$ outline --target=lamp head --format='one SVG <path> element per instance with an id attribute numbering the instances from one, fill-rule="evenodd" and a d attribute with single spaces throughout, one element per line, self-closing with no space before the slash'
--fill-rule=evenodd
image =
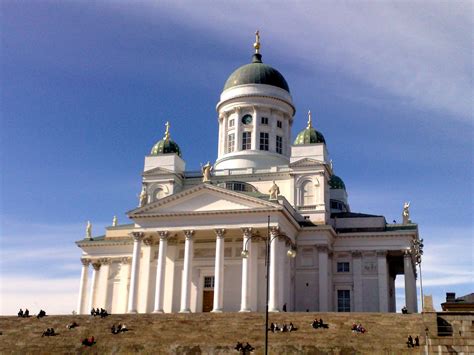
<path id="1" fill-rule="evenodd" d="M 291 248 L 289 250 L 288 248 L 287 255 L 288 257 L 295 258 L 296 256 L 296 250 L 295 250 Z"/>
<path id="2" fill-rule="evenodd" d="M 249 254 L 248 250 L 242 250 L 241 255 L 242 258 L 247 258 Z"/>

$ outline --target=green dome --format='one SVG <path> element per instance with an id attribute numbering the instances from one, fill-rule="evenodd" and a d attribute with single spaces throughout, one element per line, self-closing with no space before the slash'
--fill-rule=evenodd
<path id="1" fill-rule="evenodd" d="M 332 175 L 329 181 L 330 189 L 341 189 L 346 190 L 345 184 L 341 178 L 335 175 Z"/>
<path id="2" fill-rule="evenodd" d="M 326 143 L 323 135 L 312 127 L 307 127 L 307 128 L 300 132 L 296 138 L 294 142 L 294 145 L 312 144 L 319 143 Z"/>
<path id="3" fill-rule="evenodd" d="M 224 90 L 240 85 L 251 84 L 264 84 L 278 87 L 290 93 L 289 87 L 285 79 L 280 72 L 270 66 L 262 63 L 261 54 L 257 53 L 252 56 L 252 63 L 243 66 L 234 71 L 229 77 L 225 83 Z"/>
<path id="4" fill-rule="evenodd" d="M 156 143 L 153 147 L 150 154 L 152 155 L 171 154 L 176 154 L 181 157 L 181 151 L 177 143 L 176 143 L 170 139 L 169 129 L 170 125 L 167 121 L 165 125 L 166 129 L 165 133 L 164 138 Z"/>
<path id="5" fill-rule="evenodd" d="M 181 152 L 179 147 L 177 143 L 176 143 L 170 139 L 167 140 L 163 139 L 159 141 L 153 146 L 153 147 L 150 154 L 153 155 L 169 154 L 172 153 L 176 154 L 181 157 Z"/>

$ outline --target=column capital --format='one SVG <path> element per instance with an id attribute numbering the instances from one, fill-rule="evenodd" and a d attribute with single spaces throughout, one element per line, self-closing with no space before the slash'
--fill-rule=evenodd
<path id="1" fill-rule="evenodd" d="M 148 237 L 143 238 L 143 242 L 146 246 L 150 246 L 154 244 L 154 241 L 152 237 L 150 236 L 146 236 Z"/>
<path id="2" fill-rule="evenodd" d="M 252 228 L 250 227 L 244 227 L 240 229 L 242 230 L 244 237 L 250 238 L 251 236 L 252 238 Z"/>
<path id="3" fill-rule="evenodd" d="M 100 264 L 103 265 L 109 265 L 111 261 L 111 259 L 109 258 L 103 258 L 99 259 Z"/>
<path id="4" fill-rule="evenodd" d="M 167 231 L 160 231 L 158 232 L 160 240 L 160 241 L 163 240 L 167 239 L 169 236 L 169 232 Z"/>
<path id="5" fill-rule="evenodd" d="M 94 261 L 92 264 L 93 269 L 97 271 L 100 269 L 101 265 L 102 264 L 98 261 Z"/>
<path id="6" fill-rule="evenodd" d="M 327 253 L 328 251 L 328 247 L 325 245 L 319 245 L 315 248 L 317 248 L 318 252 L 323 252 Z"/>
<path id="7" fill-rule="evenodd" d="M 146 235 L 142 232 L 131 232 L 130 234 L 134 240 L 134 241 L 138 242 L 142 240 L 145 236 Z"/>
<path id="8" fill-rule="evenodd" d="M 226 232 L 226 230 L 224 229 L 215 229 L 216 236 L 219 240 L 220 239 L 224 238 L 224 236 Z"/>
<path id="9" fill-rule="evenodd" d="M 120 260 L 122 264 L 130 264 L 132 260 L 132 258 L 130 257 L 122 257 Z"/>
<path id="10" fill-rule="evenodd" d="M 403 254 L 405 258 L 411 257 L 411 249 L 406 249 L 402 250 Z"/>
<path id="11" fill-rule="evenodd" d="M 192 240 L 193 237 L 195 232 L 194 230 L 185 230 L 182 232 L 184 232 L 186 240 Z"/>
<path id="12" fill-rule="evenodd" d="M 83 266 L 89 266 L 89 265 L 91 262 L 91 260 L 87 258 L 81 258 L 80 260 Z"/>
<path id="13" fill-rule="evenodd" d="M 271 236 L 275 236 L 279 234 L 280 232 L 280 228 L 277 226 L 271 226 L 270 229 L 270 234 Z"/>
<path id="14" fill-rule="evenodd" d="M 376 253 L 377 257 L 386 257 L 388 253 L 388 251 L 386 250 L 377 250 Z"/>
<path id="15" fill-rule="evenodd" d="M 361 258 L 362 256 L 362 252 L 358 250 L 355 250 L 351 252 L 353 258 Z"/>

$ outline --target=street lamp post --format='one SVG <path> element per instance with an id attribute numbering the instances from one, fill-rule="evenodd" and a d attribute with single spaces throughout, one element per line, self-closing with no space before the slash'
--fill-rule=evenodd
<path id="1" fill-rule="evenodd" d="M 272 238 L 270 235 L 270 216 L 268 216 L 267 225 L 267 237 L 265 241 L 266 245 L 265 263 L 266 271 L 266 295 L 265 318 L 265 340 L 264 351 L 265 355 L 268 355 L 268 336 L 269 300 L 269 277 L 270 255 L 270 247 L 273 240 L 279 237 L 285 238 L 287 242 L 290 246 L 286 254 L 293 259 L 296 255 L 296 246 L 291 240 L 288 236 L 281 234 L 274 235 Z M 250 236 L 247 240 L 241 253 L 242 258 L 247 258 L 249 254 L 248 247 L 248 242 L 255 236 Z"/>
<path id="2" fill-rule="evenodd" d="M 424 305 L 422 279 L 422 273 L 421 266 L 423 251 L 424 244 L 423 243 L 423 239 L 418 239 L 413 240 L 413 247 L 415 255 L 415 264 L 419 266 L 420 276 L 420 291 L 421 297 L 422 313 L 423 311 Z"/>

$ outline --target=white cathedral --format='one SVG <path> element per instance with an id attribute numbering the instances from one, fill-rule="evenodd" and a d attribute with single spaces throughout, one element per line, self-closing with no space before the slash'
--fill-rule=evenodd
<path id="1" fill-rule="evenodd" d="M 370 312 L 396 312 L 395 281 L 397 275 L 404 275 L 406 306 L 409 312 L 417 312 L 417 300 L 414 244 L 419 241 L 418 226 L 409 220 L 407 203 L 404 210 L 403 224 L 388 224 L 383 216 L 351 212 L 345 185 L 334 173 L 324 136 L 314 128 L 309 114 L 307 125 L 292 144 L 292 127 L 295 117 L 295 108 L 287 82 L 280 72 L 262 62 L 258 32 L 252 62 L 235 70 L 226 81 L 216 108 L 219 128 L 217 161 L 202 167 L 201 171 L 186 171 L 179 146 L 171 139 L 168 125 L 163 139 L 157 142 L 145 158 L 139 207 L 128 212 L 131 224 L 117 225 L 116 217 L 103 236 L 92 236 L 89 222 L 85 238 L 75 243 L 82 249 L 82 269 L 77 313 L 88 314 L 91 308 L 106 308 L 110 313 L 235 312 L 264 311 L 268 300 L 269 311 Z M 93 270 L 89 283 L 89 265 Z"/>

